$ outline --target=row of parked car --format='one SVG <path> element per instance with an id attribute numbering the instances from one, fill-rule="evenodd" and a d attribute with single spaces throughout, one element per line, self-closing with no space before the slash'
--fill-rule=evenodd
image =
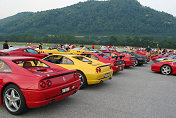
<path id="1" fill-rule="evenodd" d="M 33 47 L 24 47 L 22 48 L 12 48 L 0 51 L 0 89 L 1 95 L 0 100 L 0 104 L 4 104 L 8 112 L 15 115 L 23 113 L 29 108 L 39 107 L 59 100 L 67 97 L 77 92 L 80 88 L 84 88 L 88 85 L 97 84 L 111 79 L 113 74 L 120 71 L 123 71 L 125 67 L 129 66 L 133 66 L 142 65 L 150 61 L 150 58 L 146 56 L 146 51 L 130 51 L 118 52 L 114 50 L 96 50 L 94 49 L 90 50 L 85 47 L 81 48 L 75 48 L 68 51 L 61 48 L 53 49 L 49 48 L 49 49 L 40 50 Z"/>
<path id="2" fill-rule="evenodd" d="M 152 63 L 151 70 L 153 71 L 160 72 L 165 75 L 174 74 L 176 74 L 176 54 L 171 52 L 168 52 L 163 54 L 157 55 L 159 54 L 155 55 L 152 55 L 151 58 L 154 63 L 153 65 Z"/>

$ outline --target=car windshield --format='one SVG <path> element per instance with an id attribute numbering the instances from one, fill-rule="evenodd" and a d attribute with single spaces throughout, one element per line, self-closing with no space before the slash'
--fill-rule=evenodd
<path id="1" fill-rule="evenodd" d="M 107 52 L 103 53 L 106 54 L 106 55 L 111 56 L 111 53 Z"/>
<path id="2" fill-rule="evenodd" d="M 10 48 L 8 49 L 4 49 L 4 51 L 12 51 L 20 49 L 21 48 Z"/>
<path id="3" fill-rule="evenodd" d="M 84 47 L 85 52 L 86 51 L 90 51 L 88 48 Z"/>
<path id="4" fill-rule="evenodd" d="M 22 60 L 18 61 L 13 61 L 14 63 L 24 68 L 33 67 L 44 67 L 49 68 L 49 66 L 42 62 L 38 60 Z"/>
<path id="5" fill-rule="evenodd" d="M 60 48 L 56 49 L 60 52 L 66 52 L 64 49 Z"/>
<path id="6" fill-rule="evenodd" d="M 30 48 L 25 50 L 29 53 L 38 54 L 38 52 L 36 50 L 32 49 L 30 49 Z"/>
<path id="7" fill-rule="evenodd" d="M 100 56 L 107 59 L 111 59 L 105 55 L 98 55 Z"/>
<path id="8" fill-rule="evenodd" d="M 75 48 L 72 50 L 81 50 L 83 48 Z"/>

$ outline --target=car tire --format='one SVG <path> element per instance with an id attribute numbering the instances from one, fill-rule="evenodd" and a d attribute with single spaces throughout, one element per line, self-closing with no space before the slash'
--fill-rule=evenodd
<path id="1" fill-rule="evenodd" d="M 3 103 L 6 108 L 8 112 L 14 115 L 18 115 L 23 113 L 27 111 L 27 107 L 26 102 L 24 96 L 19 87 L 18 87 L 15 85 L 11 84 L 9 85 L 4 89 L 3 94 Z"/>
<path id="2" fill-rule="evenodd" d="M 139 64 L 138 60 L 136 58 L 136 61 L 134 65 L 134 66 L 138 66 Z"/>
<path id="3" fill-rule="evenodd" d="M 83 72 L 79 71 L 78 72 L 79 76 L 81 80 L 81 84 L 80 87 L 81 89 L 87 86 L 87 81 L 86 77 Z"/>
<path id="4" fill-rule="evenodd" d="M 171 66 L 167 65 L 163 65 L 160 70 L 162 74 L 167 75 L 171 74 L 172 73 L 172 69 Z"/>

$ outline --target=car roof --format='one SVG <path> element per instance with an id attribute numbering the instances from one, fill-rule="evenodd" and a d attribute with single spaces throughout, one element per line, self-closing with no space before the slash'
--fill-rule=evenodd
<path id="1" fill-rule="evenodd" d="M 19 56 L 0 56 L 0 59 L 5 60 L 13 61 L 14 60 L 28 60 L 39 59 L 35 57 Z"/>

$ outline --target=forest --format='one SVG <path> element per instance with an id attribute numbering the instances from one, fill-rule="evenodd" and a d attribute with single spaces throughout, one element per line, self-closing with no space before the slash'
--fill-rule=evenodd
<path id="1" fill-rule="evenodd" d="M 39 43 L 41 42 L 46 43 L 65 44 L 76 44 L 93 45 L 91 44 L 98 45 L 105 45 L 110 46 L 108 45 L 115 46 L 129 46 L 142 47 L 146 47 L 149 45 L 154 48 L 164 48 L 175 49 L 176 45 L 176 40 L 174 40 L 170 38 L 164 38 L 162 39 L 157 37 L 149 36 L 119 36 L 121 35 L 112 36 L 104 38 L 90 39 L 90 37 L 82 37 L 80 38 L 73 35 L 67 34 L 49 35 L 45 35 L 43 36 L 25 33 L 26 34 L 18 34 L 4 35 L 0 35 L 0 42 L 5 42 L 3 41 L 7 40 L 10 42 L 20 42 L 35 43 Z"/>

